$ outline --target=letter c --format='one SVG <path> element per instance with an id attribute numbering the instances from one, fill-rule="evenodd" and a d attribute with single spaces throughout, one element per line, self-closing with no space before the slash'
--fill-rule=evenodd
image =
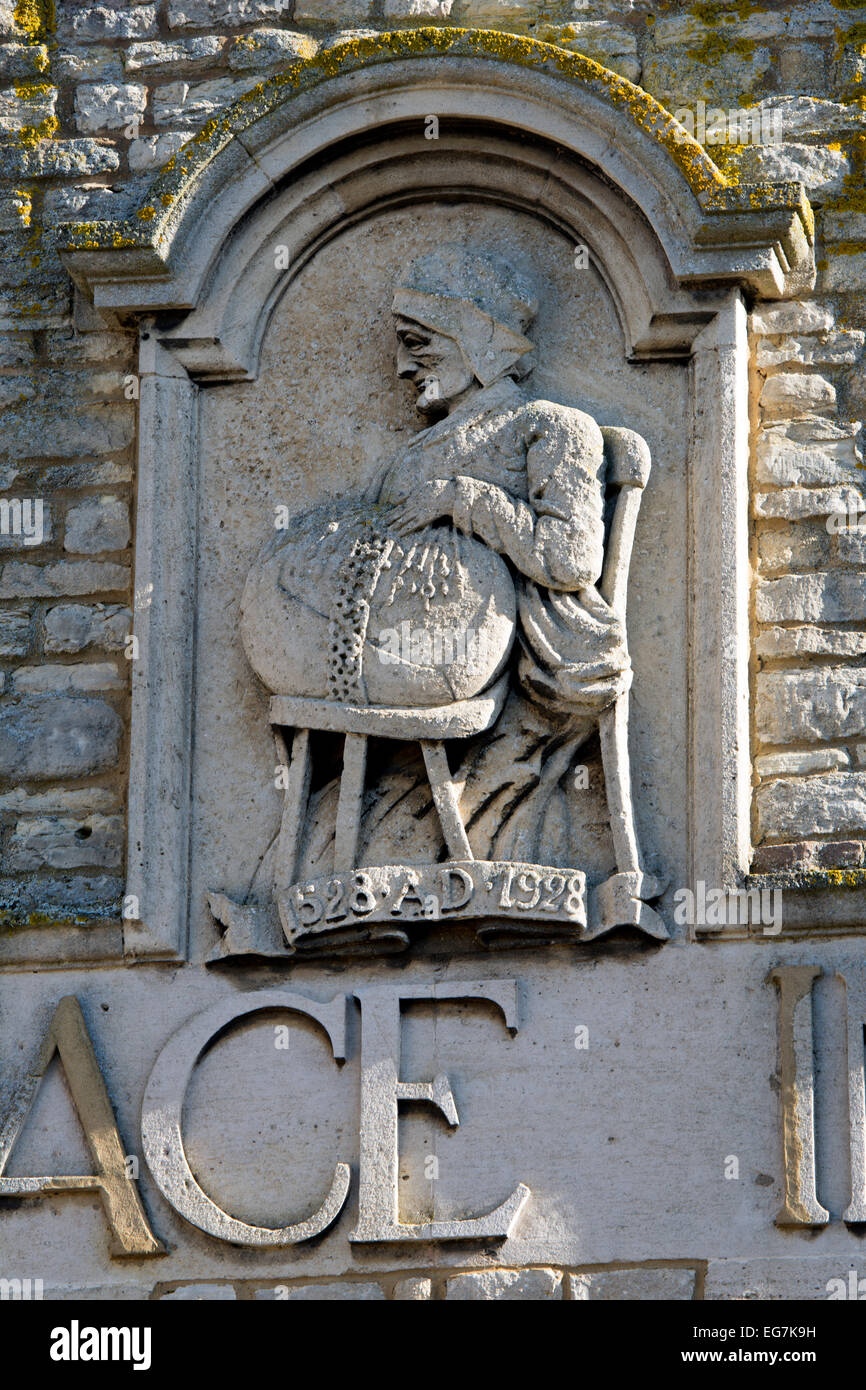
<path id="1" fill-rule="evenodd" d="M 341 994 L 329 1003 L 318 1002 L 296 993 L 275 988 L 257 991 L 240 1002 L 234 996 L 213 1005 L 187 1020 L 159 1052 L 148 1081 L 142 1106 L 142 1143 L 148 1166 L 163 1196 L 182 1217 L 208 1234 L 237 1245 L 267 1247 L 299 1243 L 319 1235 L 336 1220 L 347 1198 L 351 1177 L 349 1165 L 338 1162 L 331 1187 L 322 1205 L 313 1215 L 296 1225 L 274 1228 L 246 1224 L 228 1215 L 205 1193 L 196 1180 L 185 1155 L 181 1127 L 184 1098 L 195 1067 L 212 1039 L 237 1019 L 265 1010 L 282 1009 L 300 1013 L 317 1021 L 327 1034 L 336 1060 L 345 1060 L 346 998 Z"/>

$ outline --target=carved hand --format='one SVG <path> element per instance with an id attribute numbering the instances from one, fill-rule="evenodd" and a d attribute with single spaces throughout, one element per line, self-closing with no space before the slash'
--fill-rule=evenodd
<path id="1" fill-rule="evenodd" d="M 402 535 L 417 531 L 443 517 L 452 517 L 457 489 L 453 480 L 436 479 L 426 482 L 411 496 L 392 508 L 385 519 L 388 528 Z"/>

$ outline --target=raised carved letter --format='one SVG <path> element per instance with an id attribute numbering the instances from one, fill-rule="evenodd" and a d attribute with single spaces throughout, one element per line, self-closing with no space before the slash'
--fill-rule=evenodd
<path id="1" fill-rule="evenodd" d="M 452 1127 L 459 1123 L 455 1102 L 447 1076 L 439 1075 L 431 1082 L 401 1082 L 399 1076 L 401 1009 L 402 1000 L 484 999 L 500 1008 L 510 1033 L 517 1032 L 517 987 L 514 979 L 410 986 L 373 986 L 354 992 L 362 1008 L 362 1056 L 359 1213 L 357 1226 L 350 1238 L 353 1242 L 501 1238 L 510 1234 L 531 1193 L 521 1182 L 508 1199 L 487 1215 L 465 1219 L 414 1224 L 400 1223 L 398 1207 L 398 1104 L 402 1101 L 426 1101 L 439 1109 Z"/>
<path id="2" fill-rule="evenodd" d="M 335 1059 L 345 1060 L 345 999 L 342 995 L 325 1004 L 283 989 L 261 990 L 242 1002 L 230 997 L 193 1016 L 169 1039 L 157 1058 L 149 1079 L 142 1107 L 142 1138 L 145 1155 L 155 1181 L 170 1204 L 189 1222 L 211 1235 L 238 1245 L 265 1247 L 295 1244 L 320 1234 L 336 1220 L 347 1197 L 351 1171 L 346 1163 L 337 1163 L 331 1188 L 319 1209 L 302 1223 L 276 1228 L 249 1225 L 226 1214 L 201 1188 L 192 1173 L 184 1151 L 181 1127 L 184 1098 L 194 1067 L 213 1038 L 238 1019 L 263 1010 L 283 1009 L 301 1013 L 318 1022 L 328 1035 Z"/>
<path id="3" fill-rule="evenodd" d="M 114 1238 L 110 1253 L 115 1256 L 152 1256 L 166 1253 L 149 1226 L 133 1179 L 128 1174 L 126 1158 L 104 1081 L 77 997 L 65 996 L 57 1006 L 35 1066 L 16 1091 L 0 1134 L 0 1197 L 34 1197 L 79 1191 L 99 1191 Z M 59 1055 L 77 1113 L 98 1171 L 92 1175 L 21 1177 L 2 1176 L 45 1073 L 56 1051 Z"/>
<path id="4" fill-rule="evenodd" d="M 779 1025 L 785 1200 L 775 1219 L 778 1226 L 820 1226 L 829 1222 L 829 1213 L 817 1200 L 814 1123 L 814 1058 L 812 1008 L 812 986 L 814 980 L 822 975 L 821 967 L 811 965 L 777 966 L 770 975 L 779 992 Z"/>

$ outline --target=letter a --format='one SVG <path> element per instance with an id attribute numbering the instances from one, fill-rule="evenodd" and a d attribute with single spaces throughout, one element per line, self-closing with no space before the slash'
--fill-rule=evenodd
<path id="1" fill-rule="evenodd" d="M 77 997 L 65 996 L 57 1006 L 35 1066 L 14 1094 L 9 1111 L 0 1128 L 0 1197 L 31 1197 L 75 1191 L 99 1191 L 113 1235 L 112 1255 L 151 1256 L 166 1253 L 151 1230 L 135 1186 L 127 1171 L 125 1150 L 121 1142 L 107 1091 Z M 94 1175 L 27 1177 L 3 1177 L 3 1173 L 37 1093 L 43 1077 L 56 1051 L 61 1059 L 75 1108 L 97 1169 Z"/>

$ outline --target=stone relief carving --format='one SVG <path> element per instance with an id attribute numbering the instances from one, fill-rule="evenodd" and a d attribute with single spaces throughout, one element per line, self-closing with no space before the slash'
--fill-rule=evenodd
<path id="1" fill-rule="evenodd" d="M 406 948 L 412 924 L 473 919 L 480 939 L 589 939 L 623 925 L 665 940 L 667 928 L 651 904 L 664 886 L 643 868 L 634 822 L 628 748 L 628 700 L 632 674 L 626 635 L 626 593 L 634 530 L 651 463 L 645 440 L 628 428 L 604 428 L 580 409 L 535 398 L 518 384 L 533 368 L 536 292 L 527 275 L 486 251 L 449 244 L 412 262 L 393 293 L 398 375 L 413 384 L 425 426 L 397 456 L 387 461 L 362 494 L 340 498 L 298 516 L 268 542 L 249 572 L 241 605 L 240 635 L 249 663 L 271 694 L 269 716 L 285 783 L 285 802 L 267 884 L 258 876 L 243 904 L 215 891 L 207 899 L 224 935 L 212 957 Z M 569 807 L 576 754 L 598 729 L 617 872 L 589 891 L 571 834 Z M 314 762 L 323 734 L 343 736 L 340 777 L 316 783 Z"/>

